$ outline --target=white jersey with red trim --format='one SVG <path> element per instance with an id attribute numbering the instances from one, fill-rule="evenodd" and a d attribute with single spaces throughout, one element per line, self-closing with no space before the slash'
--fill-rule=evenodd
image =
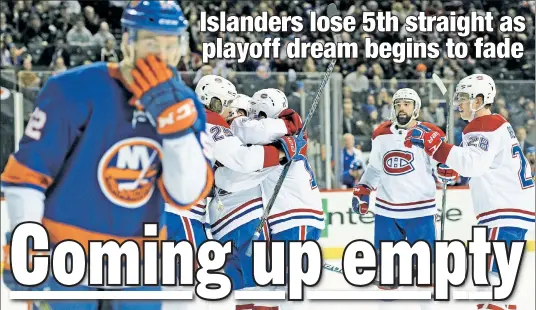
<path id="1" fill-rule="evenodd" d="M 271 211 L 268 221 L 271 233 L 277 233 L 297 226 L 312 226 L 320 229 L 324 229 L 324 215 L 321 198 L 313 172 L 306 159 L 292 163 L 282 187 L 279 192 Z M 267 204 L 273 194 L 278 180 L 284 167 L 280 165 L 274 167 L 266 168 L 247 175 L 237 175 L 229 169 L 218 168 L 215 173 L 215 180 L 216 186 L 230 192 L 240 191 L 261 184 L 263 202 Z M 236 135 L 245 143 L 269 144 L 287 133 L 283 120 L 275 119 L 252 120 L 245 117 L 240 117 L 232 121 L 231 127 Z M 252 135 L 251 132 L 259 132 L 259 135 Z"/>
<path id="2" fill-rule="evenodd" d="M 435 159 L 446 164 L 458 172 L 462 176 L 471 178 L 469 184 L 476 216 L 479 224 L 491 227 L 517 227 L 534 230 L 536 197 L 534 181 L 531 175 L 530 164 L 524 155 L 510 123 L 500 115 L 493 114 L 475 118 L 464 128 L 462 147 L 444 143 L 434 155 Z"/>
<path id="3" fill-rule="evenodd" d="M 433 172 L 437 163 L 428 156 L 423 149 L 413 146 L 410 150 L 404 146 L 404 140 L 408 131 L 397 127 L 389 121 L 381 124 L 374 132 L 372 138 L 372 147 L 367 168 L 359 182 L 377 190 L 375 209 L 376 214 L 388 217 L 401 219 L 422 217 L 436 214 L 436 185 Z M 441 130 L 431 123 L 422 123 L 425 125 L 439 131 L 444 135 Z"/>
<path id="4" fill-rule="evenodd" d="M 216 240 L 220 239 L 228 233 L 251 221 L 262 217 L 263 209 L 263 203 L 260 185 L 255 187 L 238 192 L 232 193 L 219 189 L 209 205 L 209 212 L 211 233 Z"/>
<path id="5" fill-rule="evenodd" d="M 207 110 L 207 124 L 206 131 L 210 138 L 207 143 L 210 143 L 214 152 L 214 159 L 218 162 L 218 166 L 223 166 L 231 170 L 236 177 L 248 178 L 248 174 L 267 167 L 279 166 L 279 151 L 273 146 L 252 145 L 248 146 L 233 132 L 222 116 L 212 111 Z M 206 201 L 201 201 L 189 210 L 180 210 L 166 206 L 166 211 L 174 213 L 178 215 L 205 222 L 206 206 Z M 230 206 L 224 206 L 231 209 L 235 207 L 235 201 L 231 200 Z M 252 199 L 259 198 L 261 194 L 251 198 Z"/>

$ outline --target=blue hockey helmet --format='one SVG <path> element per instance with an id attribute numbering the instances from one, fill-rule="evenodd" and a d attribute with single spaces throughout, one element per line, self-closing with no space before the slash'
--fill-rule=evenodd
<path id="1" fill-rule="evenodd" d="M 174 1 L 142 1 L 130 1 L 123 11 L 121 22 L 124 31 L 130 31 L 134 30 L 134 35 L 136 30 L 145 30 L 166 35 L 175 35 L 180 36 L 187 30 L 188 23 L 180 6 Z"/>

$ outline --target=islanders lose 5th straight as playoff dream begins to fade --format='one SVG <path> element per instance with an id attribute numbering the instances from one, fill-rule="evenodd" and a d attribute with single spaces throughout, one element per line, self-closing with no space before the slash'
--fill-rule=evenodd
<path id="1" fill-rule="evenodd" d="M 14 71 L 19 79 L 8 79 L 2 70 L 2 95 L 3 139 L 2 159 L 2 266 L 1 309 L 13 309 L 318 309 L 335 306 L 345 309 L 535 309 L 534 197 L 535 131 L 534 25 L 536 4 L 531 1 L 472 2 L 406 1 L 271 1 L 249 2 L 127 1 L 78 2 L 31 1 L 8 3 L 2 17 L 2 43 L 20 55 L 24 70 Z M 45 52 L 35 50 L 34 40 L 49 43 Z M 55 73 L 34 73 L 53 62 Z M 35 110 L 27 120 L 25 105 Z"/>

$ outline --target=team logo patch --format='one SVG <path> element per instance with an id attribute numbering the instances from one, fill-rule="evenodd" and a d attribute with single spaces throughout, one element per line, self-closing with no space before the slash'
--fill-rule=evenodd
<path id="1" fill-rule="evenodd" d="M 410 172 L 414 170 L 413 162 L 414 158 L 413 153 L 404 151 L 397 150 L 393 150 L 386 153 L 383 158 L 383 168 L 384 172 L 390 175 L 402 175 Z"/>
<path id="2" fill-rule="evenodd" d="M 154 140 L 143 138 L 130 138 L 118 142 L 108 149 L 99 162 L 98 171 L 98 179 L 100 187 L 103 193 L 110 201 L 119 206 L 127 208 L 137 208 L 143 206 L 151 197 L 154 190 L 159 167 L 161 162 L 162 154 L 160 145 Z"/>

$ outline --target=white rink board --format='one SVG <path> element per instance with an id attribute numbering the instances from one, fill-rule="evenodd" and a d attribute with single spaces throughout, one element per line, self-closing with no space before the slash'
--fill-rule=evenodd
<path id="1" fill-rule="evenodd" d="M 322 192 L 327 227 L 324 232 L 320 242 L 326 253 L 328 258 L 340 259 L 344 248 L 347 244 L 356 239 L 365 239 L 372 243 L 374 242 L 374 219 L 373 214 L 360 215 L 353 212 L 351 208 L 352 192 L 345 190 L 343 191 L 326 191 Z M 452 240 L 457 239 L 466 242 L 472 238 L 472 226 L 476 224 L 475 216 L 472 204 L 472 200 L 469 189 L 465 188 L 458 189 L 449 189 L 447 192 L 445 235 L 445 240 Z M 529 240 L 527 247 L 530 251 L 534 251 L 534 230 L 527 233 L 526 239 Z M 442 190 L 437 190 L 436 195 L 436 199 L 438 211 L 438 219 L 440 214 L 442 195 Z M 374 212 L 375 192 L 372 192 L 369 211 Z M 436 226 L 437 236 L 439 240 L 439 221 Z"/>
<path id="2" fill-rule="evenodd" d="M 356 238 L 366 239 L 372 238 L 371 234 L 372 224 L 363 224 L 371 219 L 360 219 L 353 215 L 355 224 L 348 224 L 350 218 L 349 214 L 344 214 L 345 224 L 340 225 L 338 221 L 338 214 L 332 216 L 333 223 L 328 228 L 328 236 L 321 239 L 321 243 L 329 247 L 343 247 L 347 241 Z M 536 306 L 535 296 L 536 280 L 535 273 L 536 257 L 534 252 L 526 254 L 516 288 L 515 294 L 512 301 L 517 301 L 517 310 L 534 310 Z M 331 306 L 336 306 L 338 310 L 387 310 L 386 305 L 391 309 L 399 309 L 416 310 L 420 309 L 419 303 L 407 301 L 392 302 L 370 301 L 309 301 L 304 301 L 305 309 L 318 310 L 323 310 Z M 306 294 L 312 294 L 316 290 L 353 290 L 357 291 L 374 290 L 373 286 L 366 289 L 351 287 L 340 274 L 324 270 L 322 279 L 316 287 L 305 289 Z M 347 192 L 332 192 L 323 194 L 324 198 L 329 199 L 328 206 L 328 212 L 345 212 L 348 207 L 346 203 L 351 195 Z M 451 301 L 449 302 L 436 302 L 431 310 L 445 310 L 449 309 L 464 310 L 474 310 L 478 302 L 464 301 Z M 23 302 L 12 302 L 9 298 L 9 292 L 2 283 L 1 290 L 1 299 L 0 310 L 27 310 L 27 305 Z M 460 223 L 450 227 L 449 234 L 454 235 L 459 234 L 462 240 L 466 232 L 470 233 L 471 219 L 462 219 L 451 223 Z M 234 300 L 231 295 L 227 300 L 223 301 L 208 303 L 208 310 L 234 310 Z M 2 246 L 6 243 L 4 236 L 8 223 L 6 208 L 2 206 L 1 213 Z M 463 201 L 457 201 L 455 196 L 451 199 L 452 205 L 464 211 L 463 218 L 467 212 L 472 212 Z M 473 290 L 470 278 L 464 286 L 457 289 L 463 290 Z M 336 266 L 341 266 L 339 259 L 325 261 Z M 455 231 L 467 224 L 465 232 Z M 166 310 L 181 309 L 180 303 L 176 306 Z M 452 211 L 451 216 L 454 220 L 456 212 Z M 200 304 L 196 309 L 203 310 Z M 281 310 L 287 310 L 283 306 Z"/>

